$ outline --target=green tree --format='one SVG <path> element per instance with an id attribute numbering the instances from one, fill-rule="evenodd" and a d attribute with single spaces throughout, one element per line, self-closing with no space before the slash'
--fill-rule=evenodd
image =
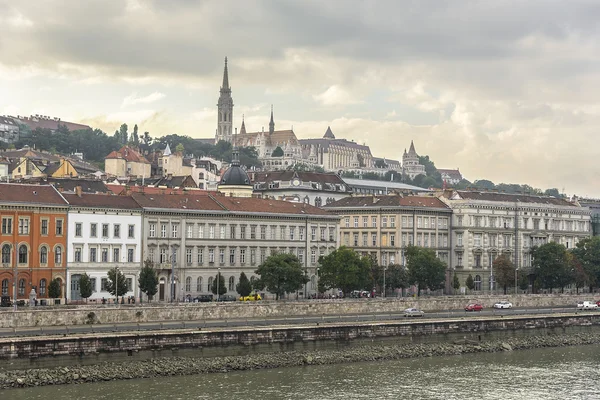
<path id="1" fill-rule="evenodd" d="M 120 127 L 119 132 L 119 137 L 122 144 L 127 144 L 128 142 L 128 128 L 127 124 L 123 123 Z"/>
<path id="2" fill-rule="evenodd" d="M 268 257 L 257 269 L 255 272 L 259 277 L 254 286 L 261 290 L 265 288 L 270 292 L 276 294 L 276 300 L 288 293 L 294 292 L 300 289 L 307 283 L 309 279 L 301 263 L 295 255 L 287 253 L 278 253 Z"/>
<path id="3" fill-rule="evenodd" d="M 576 246 L 572 251 L 573 255 L 579 260 L 588 277 L 588 283 L 591 293 L 600 281 L 600 236 L 594 236 L 579 241 Z"/>
<path id="4" fill-rule="evenodd" d="M 128 290 L 126 279 L 123 273 L 119 269 L 115 267 L 108 270 L 107 274 L 108 280 L 106 286 L 107 291 L 113 295 L 118 300 L 118 296 L 123 296 Z"/>
<path id="5" fill-rule="evenodd" d="M 514 265 L 507 254 L 502 254 L 496 258 L 493 262 L 493 271 L 495 280 L 499 285 L 503 287 L 504 293 L 506 296 L 507 292 L 507 288 L 512 285 L 514 285 L 515 275 L 515 269 Z"/>
<path id="6" fill-rule="evenodd" d="M 404 289 L 409 287 L 408 279 L 408 275 L 406 269 L 402 266 L 398 264 L 392 264 L 387 267 L 386 276 L 386 286 L 389 291 L 389 289 L 394 290 L 400 288 Z"/>
<path id="7" fill-rule="evenodd" d="M 135 124 L 134 127 L 131 139 L 132 144 L 136 145 L 136 147 L 139 143 L 138 128 L 137 124 Z"/>
<path id="8" fill-rule="evenodd" d="M 244 272 L 241 272 L 238 282 L 236 286 L 236 291 L 240 296 L 244 297 L 249 295 L 252 291 L 252 285 L 250 281 Z"/>
<path id="9" fill-rule="evenodd" d="M 550 289 L 559 288 L 563 288 L 571 282 L 573 277 L 571 273 L 566 248 L 562 245 L 555 242 L 550 242 L 537 247 L 533 248 L 532 252 L 533 258 L 533 265 L 536 277 L 543 288 Z"/>
<path id="10" fill-rule="evenodd" d="M 477 189 L 484 190 L 492 190 L 496 188 L 495 184 L 491 181 L 483 179 L 484 180 L 476 180 L 473 184 Z"/>
<path id="11" fill-rule="evenodd" d="M 522 272 L 519 275 L 518 280 L 518 284 L 520 289 L 523 290 L 528 290 L 529 288 L 529 279 L 528 275 Z"/>
<path id="12" fill-rule="evenodd" d="M 218 273 L 213 280 L 213 282 L 211 286 L 211 292 L 219 297 L 220 296 L 224 295 L 228 291 L 226 286 L 225 283 L 225 278 L 222 274 Z M 218 283 L 218 289 L 219 289 L 217 294 L 217 281 Z"/>
<path id="13" fill-rule="evenodd" d="M 432 179 L 425 181 L 428 186 L 441 187 L 443 183 L 441 175 L 435 166 L 434 162 L 427 156 L 419 156 L 419 160 L 420 164 L 424 165 L 427 177 Z"/>
<path id="14" fill-rule="evenodd" d="M 49 298 L 60 298 L 61 296 L 61 281 L 57 278 L 55 278 L 49 283 L 48 288 L 48 292 Z"/>
<path id="15" fill-rule="evenodd" d="M 409 283 L 417 285 L 418 289 L 418 296 L 420 296 L 421 290 L 428 288 L 431 290 L 437 290 L 443 288 L 445 283 L 446 268 L 446 264 L 440 260 L 432 249 L 414 246 L 409 245 L 406 250 L 408 275 L 409 277 Z"/>
<path id="16" fill-rule="evenodd" d="M 180 143 L 176 146 L 175 150 L 176 152 L 181 153 L 183 154 L 185 150 L 184 144 Z"/>
<path id="17" fill-rule="evenodd" d="M 147 295 L 149 301 L 151 301 L 154 295 L 157 293 L 159 280 L 158 279 L 158 274 L 154 267 L 153 262 L 149 260 L 145 260 L 144 265 L 141 269 L 138 282 L 141 291 Z"/>
<path id="18" fill-rule="evenodd" d="M 461 285 L 458 277 L 456 274 L 454 274 L 453 279 L 453 287 L 455 291 L 455 295 L 458 290 L 459 290 Z"/>
<path id="19" fill-rule="evenodd" d="M 468 290 L 472 291 L 474 288 L 475 287 L 474 280 L 471 274 L 470 273 L 466 279 L 465 284 Z"/>
<path id="20" fill-rule="evenodd" d="M 342 246 L 326 256 L 319 257 L 320 270 L 319 273 L 319 283 L 325 290 L 334 288 L 342 290 L 346 294 L 354 290 L 366 289 L 370 281 L 370 260 L 365 257 L 362 257 L 352 249 Z"/>
<path id="21" fill-rule="evenodd" d="M 284 156 L 284 152 L 280 146 L 277 146 L 273 151 L 271 155 L 273 157 L 280 157 Z"/>
<path id="22" fill-rule="evenodd" d="M 569 263 L 570 269 L 572 276 L 574 284 L 575 283 L 577 295 L 579 293 L 579 289 L 587 285 L 589 281 L 589 277 L 582 263 L 576 255 L 572 252 L 568 252 L 567 255 Z"/>
<path id="23" fill-rule="evenodd" d="M 92 282 L 88 274 L 84 273 L 85 274 L 81 275 L 79 280 L 80 296 L 83 298 L 87 301 L 87 300 L 92 294 L 93 293 Z"/>

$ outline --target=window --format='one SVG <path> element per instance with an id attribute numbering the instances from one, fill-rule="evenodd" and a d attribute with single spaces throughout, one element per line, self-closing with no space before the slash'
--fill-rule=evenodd
<path id="1" fill-rule="evenodd" d="M 148 253 L 148 259 L 152 262 L 154 262 L 155 258 L 154 257 L 154 248 L 149 248 Z"/>
<path id="2" fill-rule="evenodd" d="M 198 236 L 200 239 L 204 238 L 204 236 L 205 224 L 199 224 L 198 231 Z"/>
<path id="3" fill-rule="evenodd" d="M 55 220 L 56 226 L 56 230 L 55 228 L 56 236 L 62 236 L 63 234 L 63 220 L 61 219 L 57 219 Z"/>
<path id="4" fill-rule="evenodd" d="M 302 265 L 304 262 L 304 249 L 300 248 L 297 250 L 298 258 L 299 261 Z"/>
<path id="5" fill-rule="evenodd" d="M 295 227 L 291 227 L 289 228 L 290 232 L 290 240 L 294 240 L 295 238 Z"/>
<path id="6" fill-rule="evenodd" d="M 457 226 L 463 226 L 463 216 L 457 216 Z"/>
<path id="7" fill-rule="evenodd" d="M 55 246 L 54 257 L 54 262 L 55 266 L 62 266 L 62 247 L 58 246 L 56 248 Z"/>
<path id="8" fill-rule="evenodd" d="M 46 291 L 47 283 L 46 279 L 41 279 L 40 281 L 39 290 L 40 296 L 44 296 L 46 295 Z"/>
<path id="9" fill-rule="evenodd" d="M 76 223 L 75 226 L 75 236 L 77 237 L 81 237 L 82 235 L 82 224 L 80 223 Z"/>
<path id="10" fill-rule="evenodd" d="M 509 235 L 503 235 L 503 239 L 504 243 L 503 242 L 504 247 L 509 248 L 511 245 L 511 236 Z"/>
<path id="11" fill-rule="evenodd" d="M 240 249 L 240 264 L 245 264 L 245 262 L 246 250 L 244 249 Z"/>
<path id="12" fill-rule="evenodd" d="M 422 217 L 417 217 L 417 228 L 421 228 L 422 226 Z"/>
<path id="13" fill-rule="evenodd" d="M 220 239 L 225 239 L 226 237 L 226 225 L 220 225 Z"/>
<path id="14" fill-rule="evenodd" d="M 235 249 L 230 249 L 230 254 L 229 261 L 231 265 L 234 265 L 235 263 L 235 253 L 236 253 Z"/>
<path id="15" fill-rule="evenodd" d="M 458 253 L 457 256 L 457 264 L 458 266 L 462 266 L 463 264 L 463 257 L 462 253 Z"/>
<path id="16" fill-rule="evenodd" d="M 28 250 L 26 245 L 21 245 L 19 248 L 19 264 L 27 264 L 28 260 Z"/>
<path id="17" fill-rule="evenodd" d="M 47 247 L 43 246 L 40 250 L 40 264 L 47 264 L 48 260 L 48 251 Z"/>
<path id="18" fill-rule="evenodd" d="M 236 225 L 232 224 L 231 226 L 230 224 L 230 237 L 231 239 L 235 239 L 236 237 Z"/>
<path id="19" fill-rule="evenodd" d="M 150 224 L 149 227 L 149 237 L 156 237 L 156 224 Z"/>
<path id="20" fill-rule="evenodd" d="M 326 228 L 320 228 L 320 237 L 321 241 L 325 241 L 326 239 Z"/>
<path id="21" fill-rule="evenodd" d="M 475 267 L 481 267 L 481 256 L 480 254 L 476 254 L 475 257 Z"/>
<path id="22" fill-rule="evenodd" d="M 429 227 L 429 217 L 423 217 L 423 227 L 426 229 L 430 228 Z M 433 217 L 432 219 L 432 228 L 436 227 L 433 224 Z"/>
<path id="23" fill-rule="evenodd" d="M 90 283 L 92 290 L 93 294 L 94 293 L 97 291 L 96 286 L 96 278 L 90 278 Z"/>
<path id="24" fill-rule="evenodd" d="M 89 261 L 92 262 L 96 262 L 97 260 L 97 249 L 95 248 L 90 248 L 90 254 Z"/>
<path id="25" fill-rule="evenodd" d="M 304 239 L 305 230 L 304 227 L 300 227 L 299 230 L 299 240 L 303 241 Z"/>
<path id="26" fill-rule="evenodd" d="M 178 238 L 178 224 L 172 224 L 172 238 Z"/>
<path id="27" fill-rule="evenodd" d="M 160 249 L 160 258 L 159 260 L 161 264 L 167 263 L 168 258 L 167 257 L 167 249 L 163 247 L 163 248 Z"/>
<path id="28" fill-rule="evenodd" d="M 167 225 L 165 224 L 161 224 L 161 230 L 160 237 L 162 238 L 166 238 L 167 236 Z"/>
<path id="29" fill-rule="evenodd" d="M 260 239 L 265 240 L 266 240 L 266 234 L 267 236 L 266 230 L 267 232 L 267 227 L 265 226 L 260 226 Z"/>
<path id="30" fill-rule="evenodd" d="M 130 262 L 134 262 L 134 249 L 132 248 L 128 248 L 127 251 L 127 262 L 132 263 Z"/>
<path id="31" fill-rule="evenodd" d="M 235 279 L 232 275 L 229 279 L 229 284 L 228 289 L 229 291 L 233 291 L 235 288 Z"/>
<path id="32" fill-rule="evenodd" d="M 358 217 L 354 217 L 354 228 L 358 228 L 358 222 L 359 218 Z"/>
<path id="33" fill-rule="evenodd" d="M 203 265 L 203 248 L 198 248 L 197 261 L 198 265 Z"/>
<path id="34" fill-rule="evenodd" d="M 481 290 L 481 277 L 480 275 L 476 275 L 475 277 L 474 284 L 474 290 L 479 291 Z"/>
<path id="35" fill-rule="evenodd" d="M 106 278 L 101 278 L 101 291 L 106 292 L 107 290 L 108 279 Z"/>
<path id="36" fill-rule="evenodd" d="M 128 225 L 128 238 L 133 239 L 134 237 L 135 226 L 133 225 Z"/>
<path id="37" fill-rule="evenodd" d="M 9 283 L 8 279 L 4 279 L 3 281 L 2 279 L 2 295 L 3 295 L 7 296 L 8 294 Z"/>
<path id="38" fill-rule="evenodd" d="M 10 264 L 11 262 L 11 249 L 10 245 L 6 244 L 2 246 L 2 264 Z"/>
<path id="39" fill-rule="evenodd" d="M 396 220 L 395 216 L 390 216 L 390 226 L 391 228 L 395 228 L 396 224 Z"/>
<path id="40" fill-rule="evenodd" d="M 314 264 L 316 263 L 316 249 L 311 249 L 311 263 Z"/>
<path id="41" fill-rule="evenodd" d="M 311 240 L 314 241 L 316 240 L 316 227 L 311 227 Z"/>
<path id="42" fill-rule="evenodd" d="M 260 262 L 263 263 L 264 263 L 264 262 L 266 258 L 266 250 L 265 248 L 261 248 L 260 253 Z"/>
<path id="43" fill-rule="evenodd" d="M 457 246 L 463 246 L 463 235 L 462 233 L 458 233 L 457 236 Z"/>
<path id="44" fill-rule="evenodd" d="M 362 220 L 363 224 L 363 227 L 366 227 L 364 228 L 368 227 L 368 218 L 367 216 L 363 216 Z"/>
<path id="45" fill-rule="evenodd" d="M 482 235 L 480 234 L 474 234 L 474 246 L 477 247 L 481 247 L 482 243 Z"/>
<path id="46" fill-rule="evenodd" d="M 285 226 L 281 226 L 280 229 L 280 238 L 281 240 L 285 240 L 286 238 L 286 228 Z"/>
<path id="47" fill-rule="evenodd" d="M 408 226 L 407 223 L 407 218 L 406 216 L 402 216 L 402 227 L 404 228 Z"/>
<path id="48" fill-rule="evenodd" d="M 417 233 L 417 246 L 421 247 L 420 246 L 422 245 L 422 235 L 421 233 Z"/>
<path id="49" fill-rule="evenodd" d="M 108 262 L 108 248 L 102 248 L 101 253 L 101 261 L 104 262 Z"/>
<path id="50" fill-rule="evenodd" d="M 120 238 L 120 225 L 118 224 L 114 224 L 113 227 L 113 237 L 116 238 Z"/>
<path id="51" fill-rule="evenodd" d="M 395 234 L 390 234 L 390 246 L 395 246 Z"/>
<path id="52" fill-rule="evenodd" d="M 187 266 L 192 265 L 192 248 L 186 248 L 186 264 L 189 265 Z"/>
<path id="53" fill-rule="evenodd" d="M 368 246 L 368 235 L 367 233 L 363 233 L 362 236 L 362 244 L 364 247 Z"/>
<path id="54" fill-rule="evenodd" d="M 219 262 L 220 264 L 224 264 L 225 262 L 224 256 L 225 250 L 222 248 L 220 248 L 219 251 Z"/>
<path id="55" fill-rule="evenodd" d="M 329 240 L 333 242 L 334 240 L 335 242 L 335 229 L 333 228 L 329 228 Z"/>
<path id="56" fill-rule="evenodd" d="M 113 248 L 113 262 L 117 263 L 120 262 L 120 250 L 117 246 L 116 248 Z"/>
<path id="57" fill-rule="evenodd" d="M 209 249 L 209 263 L 214 263 L 214 249 L 210 248 L 212 249 Z"/>
<path id="58" fill-rule="evenodd" d="M 102 224 L 102 237 L 104 238 L 108 238 L 109 234 L 108 235 L 109 229 L 109 225 L 107 224 Z"/>
<path id="59" fill-rule="evenodd" d="M 43 219 L 41 220 L 41 224 L 40 231 L 41 235 L 43 235 L 47 236 L 48 234 L 48 219 Z"/>
<path id="60" fill-rule="evenodd" d="M 12 218 L 8 217 L 3 217 L 2 220 L 2 234 L 12 234 Z"/>
<path id="61" fill-rule="evenodd" d="M 255 265 L 256 261 L 256 249 L 252 248 L 251 250 L 250 248 L 250 261 L 251 265 Z"/>
<path id="62" fill-rule="evenodd" d="M 240 228 L 240 239 L 246 239 L 246 227 L 245 225 L 241 225 Z"/>
<path id="63" fill-rule="evenodd" d="M 214 239 L 215 237 L 215 225 L 209 225 L 209 237 L 210 239 Z"/>
<path id="64" fill-rule="evenodd" d="M 185 286 L 185 290 L 188 292 L 192 291 L 191 290 L 191 277 L 187 276 L 189 277 L 186 277 Z"/>
<path id="65" fill-rule="evenodd" d="M 386 216 L 383 216 L 382 219 L 382 228 L 387 228 L 387 220 L 388 220 Z"/>
<path id="66" fill-rule="evenodd" d="M 198 277 L 197 279 L 196 286 L 196 290 L 197 292 L 201 292 L 202 290 L 202 277 Z"/>
<path id="67" fill-rule="evenodd" d="M 28 235 L 29 233 L 29 218 L 19 218 L 18 234 L 21 235 Z"/>
<path id="68" fill-rule="evenodd" d="M 377 218 L 378 217 L 374 216 L 372 218 L 372 227 L 375 227 L 373 228 L 377 227 Z"/>
<path id="69" fill-rule="evenodd" d="M 358 246 L 358 234 L 356 233 L 352 236 L 354 236 L 354 241 L 353 239 L 354 247 L 356 247 Z"/>
<path id="70" fill-rule="evenodd" d="M 351 218 L 347 217 L 345 219 L 345 227 L 348 228 L 350 224 L 350 219 Z"/>
<path id="71" fill-rule="evenodd" d="M 209 277 L 207 287 L 207 291 L 211 292 L 211 288 L 213 284 L 213 277 Z"/>

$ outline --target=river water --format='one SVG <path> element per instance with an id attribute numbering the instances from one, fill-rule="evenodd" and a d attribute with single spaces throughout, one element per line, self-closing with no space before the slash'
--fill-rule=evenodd
<path id="1" fill-rule="evenodd" d="M 62 399 L 100 400 L 203 399 L 277 400 L 282 399 L 338 400 L 363 399 L 498 399 L 506 400 L 569 399 L 600 399 L 600 381 L 597 376 L 600 369 L 600 345 L 575 347 L 540 349 L 489 354 L 485 353 L 393 361 L 236 372 L 217 374 L 110 382 L 65 386 L 56 386 L 11 390 L 0 393 L 1 400 Z"/>

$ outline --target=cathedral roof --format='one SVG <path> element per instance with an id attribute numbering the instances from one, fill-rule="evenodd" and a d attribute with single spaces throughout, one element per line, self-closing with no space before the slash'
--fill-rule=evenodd
<path id="1" fill-rule="evenodd" d="M 335 137 L 329 125 L 328 127 L 325 134 L 324 134 L 323 138 L 330 139 L 335 139 Z"/>
<path id="2" fill-rule="evenodd" d="M 300 144 L 304 146 L 307 145 L 317 145 L 321 148 L 328 152 L 330 146 L 337 146 L 348 147 L 352 149 L 365 151 L 369 154 L 371 154 L 370 148 L 366 145 L 362 145 L 345 139 L 337 139 L 320 138 L 316 139 L 301 139 Z"/>
<path id="3" fill-rule="evenodd" d="M 238 186 L 251 185 L 251 183 L 247 173 L 240 165 L 239 158 L 238 149 L 234 147 L 233 152 L 233 158 L 231 166 L 228 168 L 221 178 L 219 186 Z"/>
<path id="4" fill-rule="evenodd" d="M 288 142 L 292 145 L 299 145 L 298 140 L 293 130 L 283 130 L 279 131 L 275 131 L 269 135 L 269 132 L 248 132 L 244 134 L 238 134 L 236 140 L 238 145 L 242 146 L 246 146 L 248 142 L 253 142 L 260 134 L 264 134 L 267 147 L 268 146 L 273 146 L 277 144 L 284 144 Z"/>

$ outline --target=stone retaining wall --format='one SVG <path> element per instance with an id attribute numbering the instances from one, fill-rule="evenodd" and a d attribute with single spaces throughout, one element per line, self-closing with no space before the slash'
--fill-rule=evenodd
<path id="1" fill-rule="evenodd" d="M 33 358 L 64 355 L 80 357 L 102 353 L 129 353 L 143 351 L 158 351 L 172 349 L 197 349 L 207 347 L 240 345 L 247 346 L 268 344 L 341 340 L 346 341 L 364 338 L 404 337 L 417 341 L 426 336 L 439 335 L 441 340 L 448 334 L 459 334 L 466 339 L 473 338 L 477 340 L 488 332 L 550 329 L 560 331 L 570 327 L 581 326 L 600 326 L 600 314 L 592 313 L 568 315 L 521 316 L 487 317 L 478 318 L 410 321 L 399 321 L 375 323 L 347 323 L 305 326 L 284 326 L 197 330 L 183 330 L 144 332 L 112 333 L 102 333 L 62 336 L 8 338 L 0 340 L 0 359 L 21 358 Z"/>
<path id="2" fill-rule="evenodd" d="M 578 301 L 600 299 L 600 296 L 582 295 L 533 295 L 489 296 L 454 296 L 388 299 L 349 299 L 251 302 L 179 304 L 120 306 L 87 306 L 48 308 L 38 307 L 33 309 L 25 307 L 16 312 L 6 309 L 0 311 L 0 328 L 9 328 L 66 325 L 79 325 L 93 323 L 109 324 L 131 322 L 138 323 L 158 321 L 188 321 L 201 320 L 309 316 L 373 313 L 398 313 L 409 307 L 416 307 L 426 311 L 463 309 L 467 303 L 477 301 L 488 307 L 501 300 L 510 300 L 515 307 L 542 307 L 575 306 Z"/>

